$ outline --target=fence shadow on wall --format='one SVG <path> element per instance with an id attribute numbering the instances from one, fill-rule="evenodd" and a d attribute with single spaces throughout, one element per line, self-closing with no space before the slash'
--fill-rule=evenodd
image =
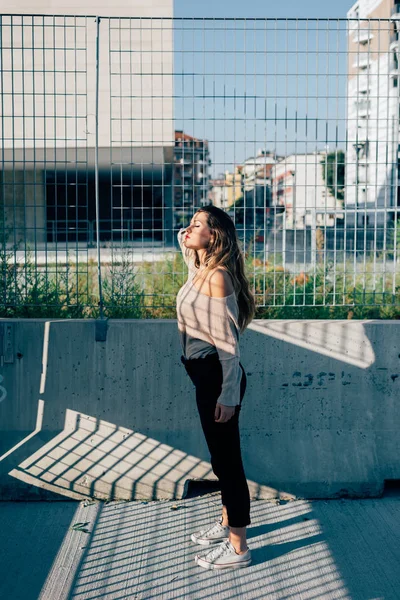
<path id="1" fill-rule="evenodd" d="M 3 422 L 1 476 L 3 498 L 54 495 L 72 497 L 127 498 L 178 498 L 184 495 L 187 480 L 213 478 L 208 453 L 195 409 L 194 390 L 179 360 L 180 353 L 174 321 L 111 321 L 106 342 L 95 342 L 93 321 L 43 321 L 38 325 L 34 320 L 16 323 L 15 345 L 22 355 L 17 368 L 27 369 L 22 391 L 13 365 L 6 365 L 3 386 L 9 386 L 8 397 L 2 402 Z M 389 333 L 385 333 L 385 347 L 381 335 L 384 322 L 323 321 L 254 321 L 243 337 L 242 360 L 249 380 L 241 414 L 241 430 L 243 454 L 252 497 L 297 496 L 301 497 L 372 496 L 382 492 L 384 479 L 395 478 L 396 470 L 391 453 L 390 423 L 396 422 L 394 399 L 400 379 L 396 366 L 400 349 L 395 338 L 387 345 Z M 28 342 L 39 330 L 42 336 L 43 356 L 34 353 L 36 345 Z M 382 438 L 382 431 L 386 431 L 386 444 Z"/>

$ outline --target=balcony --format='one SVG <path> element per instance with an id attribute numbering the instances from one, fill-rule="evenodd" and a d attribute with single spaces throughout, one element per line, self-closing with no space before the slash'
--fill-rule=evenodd
<path id="1" fill-rule="evenodd" d="M 360 29 L 355 32 L 353 39 L 353 42 L 365 45 L 366 44 L 372 40 L 374 36 L 373 35 L 369 29 Z"/>
<path id="2" fill-rule="evenodd" d="M 371 104 L 369 100 L 360 100 L 355 102 L 355 107 L 356 115 L 360 117 L 367 116 L 369 113 L 371 106 Z"/>
<path id="3" fill-rule="evenodd" d="M 390 34 L 390 49 L 392 50 L 398 47 L 399 35 L 399 31 L 397 30 Z"/>
<path id="4" fill-rule="evenodd" d="M 368 77 L 367 77 L 363 74 L 357 78 L 357 87 L 356 91 L 361 95 L 367 95 L 370 91 L 370 82 L 368 81 Z"/>
<path id="5" fill-rule="evenodd" d="M 360 54 L 362 55 L 357 55 L 355 60 L 353 64 L 353 68 L 363 69 L 367 69 L 371 64 L 371 60 L 369 56 L 366 54 Z"/>
<path id="6" fill-rule="evenodd" d="M 357 149 L 361 149 L 368 145 L 368 136 L 367 132 L 365 128 L 361 129 L 363 130 L 358 130 L 357 141 L 353 142 L 353 147 Z"/>
<path id="7" fill-rule="evenodd" d="M 352 144 L 356 152 L 360 164 L 364 164 L 368 155 L 369 142 L 366 138 L 362 139 L 359 137 L 357 141 Z"/>
<path id="8" fill-rule="evenodd" d="M 362 173 L 360 174 L 359 174 L 357 179 L 355 179 L 353 183 L 356 185 L 367 185 L 369 182 L 369 180 L 366 174 Z"/>
<path id="9" fill-rule="evenodd" d="M 390 77 L 397 76 L 399 71 L 398 65 L 398 61 L 393 60 L 389 62 L 389 73 Z"/>
<path id="10" fill-rule="evenodd" d="M 400 4 L 396 3 L 395 3 L 392 9 L 391 14 L 391 18 L 396 20 L 399 19 L 400 19 Z"/>

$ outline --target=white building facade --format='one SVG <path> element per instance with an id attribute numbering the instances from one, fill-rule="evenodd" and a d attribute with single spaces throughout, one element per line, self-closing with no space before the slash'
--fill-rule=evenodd
<path id="1" fill-rule="evenodd" d="M 303 229 L 314 226 L 334 226 L 337 219 L 341 217 L 342 202 L 334 197 L 326 183 L 323 171 L 325 167 L 325 153 L 296 154 L 285 157 L 272 168 L 272 205 L 276 212 L 277 220 L 281 220 L 280 226 L 284 229 Z"/>
<path id="2" fill-rule="evenodd" d="M 393 220 L 398 202 L 399 103 L 398 38 L 398 22 L 400 7 L 399 2 L 392 0 L 359 0 L 349 11 L 348 43 L 347 130 L 345 201 L 346 211 L 346 226 L 369 227 L 381 227 Z"/>
<path id="3" fill-rule="evenodd" d="M 85 240 L 94 221 L 94 172 L 97 158 L 100 185 L 99 210 L 103 239 L 135 239 L 136 234 L 172 231 L 172 206 L 171 185 L 174 141 L 173 104 L 173 79 L 172 0 L 157 0 L 147 4 L 137 0 L 109 2 L 89 0 L 62 2 L 38 0 L 34 6 L 24 0 L 15 0 L 12 5 L 14 15 L 10 15 L 10 4 L 3 1 L 0 5 L 3 52 L 1 80 L 3 107 L 1 122 L 2 202 L 5 208 L 6 226 L 12 224 L 18 239 L 32 242 Z"/>

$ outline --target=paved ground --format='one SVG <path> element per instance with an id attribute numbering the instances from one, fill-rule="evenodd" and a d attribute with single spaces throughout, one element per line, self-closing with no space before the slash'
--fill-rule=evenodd
<path id="1" fill-rule="evenodd" d="M 252 551 L 253 563 L 249 568 L 238 571 L 213 572 L 202 569 L 194 564 L 193 557 L 198 547 L 190 542 L 188 534 L 219 515 L 220 497 L 217 493 L 180 501 L 94 503 L 87 506 L 80 502 L 0 503 L 0 600 L 129 599 L 258 599 L 302 599 L 400 600 L 400 496 L 368 500 L 296 501 L 280 504 L 264 501 L 252 502 L 252 524 L 248 530 L 249 545 Z M 88 521 L 88 533 L 71 530 L 73 523 Z"/>

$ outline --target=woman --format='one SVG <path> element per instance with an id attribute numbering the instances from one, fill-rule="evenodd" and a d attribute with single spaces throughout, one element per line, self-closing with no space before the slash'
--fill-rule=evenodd
<path id="1" fill-rule="evenodd" d="M 191 536 L 192 541 L 201 545 L 217 544 L 205 553 L 195 555 L 197 565 L 211 569 L 247 567 L 251 562 L 251 554 L 246 542 L 246 526 L 250 524 L 250 497 L 241 457 L 238 419 L 246 386 L 246 376 L 240 361 L 239 338 L 254 316 L 255 304 L 244 270 L 244 261 L 233 220 L 222 210 L 211 205 L 203 207 L 196 212 L 187 228 L 179 230 L 178 241 L 189 270 L 188 279 L 177 295 L 177 310 L 179 334 L 183 352 L 181 359 L 196 389 L 196 401 L 203 430 L 210 453 L 213 471 L 220 481 L 222 505 L 222 515 L 221 519 Z"/>

